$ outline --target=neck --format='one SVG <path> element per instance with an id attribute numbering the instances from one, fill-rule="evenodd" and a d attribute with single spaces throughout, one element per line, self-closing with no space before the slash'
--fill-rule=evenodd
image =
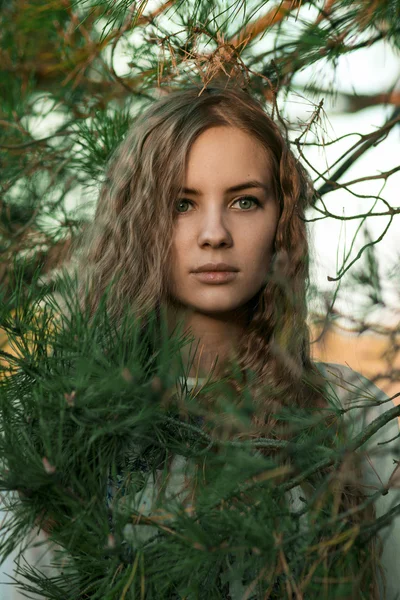
<path id="1" fill-rule="evenodd" d="M 198 312 L 186 308 L 174 311 L 171 323 L 175 324 L 182 319 L 184 325 L 183 330 L 195 338 L 193 342 L 184 346 L 181 351 L 182 360 L 186 368 L 191 365 L 187 376 L 194 377 L 208 377 L 212 371 L 216 376 L 221 373 L 227 360 L 232 357 L 235 350 L 240 342 L 241 337 L 245 329 L 246 313 L 244 309 L 240 309 L 228 313 L 208 314 Z"/>

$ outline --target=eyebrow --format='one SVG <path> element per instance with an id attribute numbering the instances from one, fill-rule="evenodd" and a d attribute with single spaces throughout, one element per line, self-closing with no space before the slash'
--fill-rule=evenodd
<path id="1" fill-rule="evenodd" d="M 270 192 L 270 187 L 257 180 L 249 180 L 251 181 L 244 182 L 226 189 L 226 192 L 230 193 L 252 188 L 260 188 L 266 191 L 267 193 Z M 196 195 L 201 195 L 200 191 L 194 188 L 190 188 L 184 187 L 181 192 Z"/>

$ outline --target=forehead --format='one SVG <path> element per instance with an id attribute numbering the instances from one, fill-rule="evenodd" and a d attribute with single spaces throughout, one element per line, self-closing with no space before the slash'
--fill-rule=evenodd
<path id="1" fill-rule="evenodd" d="M 226 183 L 232 184 L 233 179 L 239 183 L 243 179 L 259 179 L 268 184 L 271 177 L 271 159 L 268 151 L 259 140 L 250 134 L 237 128 L 224 126 L 210 128 L 200 134 L 193 144 L 188 154 L 186 162 L 186 184 L 200 185 L 200 181 L 203 186 L 218 184 L 222 186 Z"/>

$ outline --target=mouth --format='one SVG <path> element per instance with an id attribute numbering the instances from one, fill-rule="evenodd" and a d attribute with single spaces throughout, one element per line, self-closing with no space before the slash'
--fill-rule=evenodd
<path id="1" fill-rule="evenodd" d="M 227 283 L 233 281 L 237 277 L 238 273 L 237 271 L 204 271 L 200 272 L 193 272 L 192 274 L 200 281 L 204 283 L 213 284 L 220 284 Z"/>

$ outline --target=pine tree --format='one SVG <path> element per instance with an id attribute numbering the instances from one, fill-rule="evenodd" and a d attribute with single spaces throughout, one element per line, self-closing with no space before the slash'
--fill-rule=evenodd
<path id="1" fill-rule="evenodd" d="M 355 1 L 347 0 L 259 2 L 233 2 L 228 9 L 222 1 L 198 0 L 160 2 L 150 8 L 147 1 L 67 0 L 45 4 L 32 0 L 1 3 L 2 59 L 0 68 L 2 192 L 0 237 L 2 256 L 0 278 L 3 288 L 9 289 L 13 256 L 30 257 L 33 266 L 26 273 L 28 283 L 37 264 L 45 263 L 45 273 L 60 266 L 72 241 L 90 219 L 98 185 L 102 178 L 105 164 L 139 112 L 161 94 L 194 81 L 207 85 L 220 75 L 242 81 L 279 116 L 289 92 L 296 91 L 316 107 L 308 122 L 294 125 L 287 114 L 281 122 L 301 156 L 306 131 L 314 134 L 310 143 L 318 144 L 323 133 L 324 97 L 338 94 L 333 85 L 323 90 L 311 79 L 303 89 L 293 79 L 305 67 L 315 65 L 316 73 L 324 62 L 336 65 L 339 57 L 367 48 L 372 52 L 375 44 L 383 40 L 397 50 L 400 45 L 400 9 L 397 1 L 379 0 Z M 342 159 L 342 163 L 317 191 L 316 201 L 335 188 L 338 180 L 355 161 L 373 145 L 383 143 L 388 133 L 399 121 L 399 92 L 389 90 L 387 94 L 366 97 L 339 94 L 351 112 L 376 103 L 393 104 L 394 111 L 384 126 L 362 136 Z M 390 208 L 394 217 L 399 210 L 394 206 Z M 323 215 L 329 214 L 319 203 Z M 386 179 L 394 173 L 382 174 Z"/>
<path id="2" fill-rule="evenodd" d="M 49 288 L 42 288 L 40 301 L 19 290 L 17 318 L 9 319 L 7 302 L 3 302 L 2 321 L 20 356 L 8 356 L 10 372 L 3 372 L 0 388 L 2 470 L 0 488 L 8 491 L 9 518 L 0 547 L 3 558 L 20 545 L 34 526 L 46 528 L 55 546 L 52 575 L 28 564 L 19 566 L 16 573 L 26 578 L 20 589 L 54 599 L 113 598 L 222 598 L 236 590 L 250 598 L 262 597 L 281 598 L 306 592 L 308 598 L 321 598 L 329 579 L 327 598 L 351 596 L 360 585 L 368 591 L 370 569 L 357 579 L 365 559 L 365 542 L 386 523 L 375 521 L 354 525 L 347 511 L 335 510 L 340 472 L 351 454 L 365 444 L 376 431 L 400 414 L 400 407 L 390 409 L 350 440 L 344 439 L 335 425 L 344 413 L 332 395 L 329 416 L 281 405 L 274 416 L 279 424 L 290 423 L 290 439 L 253 437 L 249 417 L 255 409 L 249 389 L 243 385 L 239 401 L 224 380 L 206 382 L 197 393 L 187 394 L 179 350 L 191 340 L 178 329 L 170 337 L 163 314 L 150 316 L 146 327 L 127 316 L 118 329 L 109 319 L 104 300 L 93 319 L 74 305 L 74 282 L 68 279 L 59 282 L 59 293 L 70 310 L 66 316 Z M 176 457 L 190 465 L 184 476 L 178 463 L 168 481 L 169 468 Z M 152 495 L 152 477 L 156 472 L 161 491 L 156 500 Z M 376 402 L 375 396 L 362 400 L 359 389 L 356 405 Z M 383 487 L 364 501 L 370 504 L 385 491 Z M 399 504 L 385 519 L 395 518 Z M 17 269 L 19 283 L 23 281 L 23 272 Z M 347 408 L 349 416 L 357 406 Z M 277 394 L 271 388 L 265 394 Z"/>
<path id="3" fill-rule="evenodd" d="M 355 591 L 344 575 L 357 572 L 364 542 L 384 523 L 365 523 L 361 531 L 354 528 L 344 514 L 335 514 L 335 478 L 329 479 L 324 470 L 344 463 L 343 440 L 334 437 L 334 428 L 319 428 L 314 415 L 282 412 L 275 416 L 292 427 L 291 443 L 275 439 L 247 440 L 252 397 L 244 385 L 242 403 L 238 406 L 224 382 L 207 384 L 198 397 L 178 388 L 179 350 L 187 341 L 179 330 L 173 338 L 163 335 L 160 346 L 158 316 L 152 314 L 146 336 L 140 324 L 126 319 L 121 330 L 114 329 L 102 304 L 93 323 L 72 304 L 71 316 L 67 318 L 54 299 L 55 291 L 67 299 L 75 284 L 54 277 L 69 247 L 90 220 L 105 165 L 137 115 L 157 97 L 194 81 L 205 86 L 222 77 L 239 81 L 269 106 L 303 161 L 306 131 L 318 145 L 324 120 L 323 97 L 335 92 L 310 83 L 301 91 L 293 78 L 304 67 L 327 61 L 334 65 L 341 55 L 369 47 L 382 40 L 399 49 L 399 3 L 390 1 L 262 2 L 167 1 L 150 8 L 147 2 L 76 0 L 47 3 L 18 1 L 1 3 L 0 132 L 2 191 L 0 210 L 1 281 L 0 324 L 5 335 L 0 340 L 1 464 L 0 490 L 8 491 L 10 518 L 0 548 L 2 559 L 18 546 L 35 525 L 47 527 L 56 546 L 53 574 L 47 576 L 28 564 L 18 570 L 30 581 L 22 589 L 54 599 L 115 598 L 223 598 L 234 578 L 244 580 L 249 600 L 255 596 L 323 598 L 326 577 L 343 581 L 330 588 L 326 597 L 346 597 Z M 175 501 L 162 496 L 157 515 L 137 519 L 139 511 L 131 503 L 151 472 L 158 470 L 166 479 L 166 466 L 175 454 L 191 459 L 196 508 L 180 497 Z M 323 201 L 352 163 L 373 145 L 383 144 L 389 131 L 400 122 L 398 93 L 389 91 L 385 97 L 342 96 L 352 111 L 380 101 L 394 106 L 386 125 L 360 137 L 316 192 L 315 203 L 325 217 L 328 213 Z M 307 95 L 316 107 L 307 123 L 293 125 L 281 109 L 292 90 Z M 374 270 L 373 240 L 367 238 L 360 254 L 374 274 L 374 282 L 358 273 L 359 282 L 375 289 L 374 303 L 379 302 L 379 281 Z M 312 490 L 310 499 L 295 514 L 288 509 L 287 495 L 307 480 Z M 374 433 L 370 428 L 351 441 L 350 451 L 361 447 Z M 374 426 L 378 429 L 400 414 L 394 407 Z M 199 398 L 212 399 L 213 411 L 199 410 Z M 338 272 L 338 280 L 353 266 L 348 263 Z M 333 424 L 340 416 L 340 409 L 332 409 Z M 267 50 L 262 46 L 266 37 L 272 41 Z M 392 219 L 400 211 L 390 206 Z M 306 518 L 312 527 L 301 527 Z M 368 570 L 362 585 L 368 586 Z"/>

